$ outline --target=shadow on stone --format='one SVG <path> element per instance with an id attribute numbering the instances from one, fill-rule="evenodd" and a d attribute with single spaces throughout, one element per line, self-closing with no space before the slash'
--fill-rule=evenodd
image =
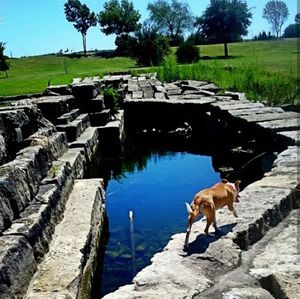
<path id="1" fill-rule="evenodd" d="M 185 256 L 191 256 L 189 255 L 203 253 L 206 251 L 210 244 L 218 240 L 223 236 L 227 235 L 230 231 L 231 233 L 233 229 L 236 225 L 236 223 L 232 224 L 224 225 L 220 227 L 217 233 L 211 233 L 208 235 L 203 234 L 205 233 L 201 233 L 193 242 L 189 243 L 188 248 L 186 251 L 187 255 Z"/>

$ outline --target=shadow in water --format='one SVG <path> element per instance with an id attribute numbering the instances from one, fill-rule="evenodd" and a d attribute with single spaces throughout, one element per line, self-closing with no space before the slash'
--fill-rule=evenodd
<path id="1" fill-rule="evenodd" d="M 219 227 L 219 231 L 216 233 L 211 233 L 208 235 L 203 234 L 205 233 L 201 233 L 193 242 L 189 243 L 188 248 L 186 251 L 186 256 L 191 256 L 189 255 L 203 253 L 206 251 L 210 244 L 218 240 L 223 236 L 227 235 L 230 231 L 231 233 L 233 229 L 236 225 L 236 223 L 233 224 L 230 224 Z"/>

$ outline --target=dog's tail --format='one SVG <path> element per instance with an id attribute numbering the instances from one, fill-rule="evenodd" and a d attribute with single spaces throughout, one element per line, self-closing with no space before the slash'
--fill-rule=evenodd
<path id="1" fill-rule="evenodd" d="M 193 211 L 190 205 L 186 202 L 185 203 L 188 214 L 192 214 L 193 212 Z"/>

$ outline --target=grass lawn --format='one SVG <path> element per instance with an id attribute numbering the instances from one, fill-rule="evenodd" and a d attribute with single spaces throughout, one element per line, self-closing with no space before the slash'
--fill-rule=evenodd
<path id="1" fill-rule="evenodd" d="M 229 44 L 229 59 L 223 59 L 223 44 L 200 46 L 200 53 L 202 58 L 199 63 L 188 65 L 177 65 L 174 59 L 175 47 L 162 67 L 137 69 L 133 61 L 127 58 L 119 57 L 108 59 L 94 57 L 70 58 L 52 55 L 30 57 L 10 60 L 9 78 L 5 78 L 5 74 L 0 72 L 0 96 L 40 92 L 44 91 L 50 79 L 52 85 L 71 83 L 74 77 L 101 76 L 109 72 L 118 71 L 146 72 L 157 71 L 160 80 L 167 81 L 182 79 L 208 80 L 214 82 L 224 89 L 245 92 L 248 98 L 254 100 L 265 100 L 271 103 L 284 103 L 299 100 L 299 75 L 297 71 L 297 60 L 298 54 L 297 39 L 283 39 L 267 41 L 248 41 Z"/>
<path id="2" fill-rule="evenodd" d="M 73 78 L 91 76 L 99 76 L 101 77 L 109 72 L 118 71 L 124 71 L 129 70 L 135 66 L 135 63 L 131 60 L 127 58 L 119 57 L 108 59 L 93 57 L 71 58 L 53 55 L 46 55 L 42 56 L 36 56 L 17 59 L 9 59 L 10 69 L 8 72 L 8 78 L 5 77 L 5 73 L 0 73 L 0 96 L 34 93 L 43 92 L 47 86 L 49 79 L 52 85 L 55 85 L 71 83 Z"/>
<path id="3" fill-rule="evenodd" d="M 176 64 L 174 54 L 176 49 L 172 49 L 172 52 L 162 67 L 151 68 L 151 70 L 157 72 L 159 80 L 170 82 L 170 81 L 186 79 L 205 80 L 212 81 L 225 90 L 237 91 L 246 93 L 247 98 L 256 101 L 264 101 L 270 104 L 299 103 L 299 77 L 297 60 L 298 58 L 297 39 L 278 39 L 280 40 L 262 41 L 251 41 L 229 44 L 229 58 L 224 60 L 223 53 L 223 45 L 219 44 L 215 45 L 206 45 L 200 46 L 200 51 L 202 59 L 197 63 L 193 64 L 181 65 Z"/>

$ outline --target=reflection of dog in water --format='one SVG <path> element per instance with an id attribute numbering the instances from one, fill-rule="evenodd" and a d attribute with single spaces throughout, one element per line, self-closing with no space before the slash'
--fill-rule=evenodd
<path id="1" fill-rule="evenodd" d="M 196 218 L 201 214 L 206 216 L 207 222 L 205 230 L 204 231 L 207 235 L 209 228 L 212 222 L 216 232 L 218 232 L 218 229 L 216 221 L 216 210 L 221 208 L 227 205 L 229 210 L 231 211 L 235 217 L 238 217 L 237 213 L 233 206 L 233 202 L 239 202 L 240 181 L 238 180 L 234 183 L 229 183 L 226 179 L 222 179 L 222 181 L 216 184 L 210 188 L 202 190 L 195 195 L 191 204 L 186 203 L 186 207 L 188 212 L 188 228 L 186 234 L 185 243 L 184 245 L 187 249 L 192 225 Z"/>

